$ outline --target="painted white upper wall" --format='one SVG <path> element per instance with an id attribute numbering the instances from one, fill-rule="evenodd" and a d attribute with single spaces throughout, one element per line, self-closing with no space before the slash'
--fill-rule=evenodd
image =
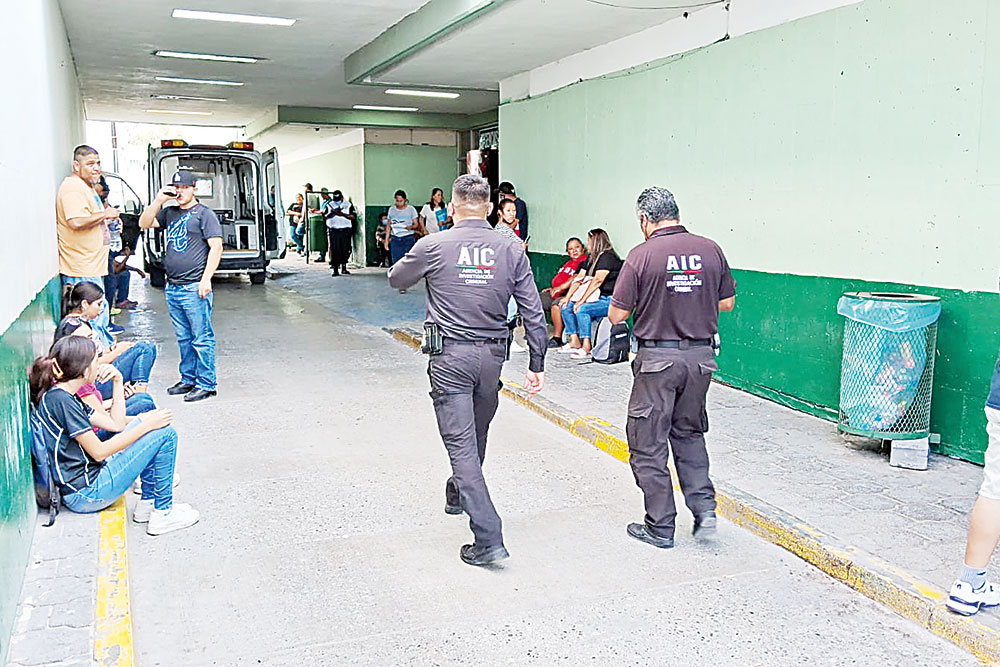
<path id="1" fill-rule="evenodd" d="M 0 265 L 5 268 L 5 287 L 0 293 L 0 332 L 6 330 L 58 270 L 55 224 L 55 194 L 62 179 L 71 172 L 73 147 L 83 140 L 83 109 L 74 65 L 62 17 L 56 0 L 34 0 L 19 5 L 17 13 L 9 16 L 0 35 L 0 58 L 5 62 L 4 87 L 9 96 L 0 107 L 0 126 L 5 128 L 4 147 L 0 154 L 0 197 L 9 204 L 7 213 L 0 217 L 0 235 L 8 241 L 0 245 Z"/>
<path id="2" fill-rule="evenodd" d="M 713 5 L 633 34 L 500 81 L 500 99 L 502 103 L 540 95 L 582 81 L 617 72 L 696 49 L 730 37 L 735 37 L 847 5 L 856 4 L 862 0 L 732 0 L 727 4 Z"/>

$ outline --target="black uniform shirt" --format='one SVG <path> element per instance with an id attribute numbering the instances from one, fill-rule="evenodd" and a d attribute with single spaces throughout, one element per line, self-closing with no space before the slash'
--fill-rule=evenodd
<path id="1" fill-rule="evenodd" d="M 735 284 L 723 252 L 714 241 L 690 233 L 680 225 L 658 230 L 646 241 L 631 251 L 618 277 L 611 304 L 619 308 L 635 312 L 635 334 L 639 339 L 654 340 L 711 339 L 718 331 L 718 301 L 735 296 Z"/>
<path id="2" fill-rule="evenodd" d="M 543 311 L 528 259 L 521 242 L 501 236 L 484 220 L 463 220 L 445 232 L 432 234 L 419 239 L 412 249 L 391 267 L 388 274 L 390 285 L 395 288 L 408 288 L 425 278 L 427 286 L 427 322 L 437 323 L 446 338 L 467 339 L 506 338 L 509 332 L 506 325 L 508 300 L 513 296 L 523 319 L 529 350 L 529 370 L 542 372 L 548 337 Z"/>

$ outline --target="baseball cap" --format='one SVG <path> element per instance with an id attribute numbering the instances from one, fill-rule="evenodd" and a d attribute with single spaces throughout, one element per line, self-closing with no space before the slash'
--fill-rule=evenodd
<path id="1" fill-rule="evenodd" d="M 340 201 L 343 199 L 343 195 L 341 191 L 339 190 L 334 190 L 332 193 L 332 198 L 336 201 Z"/>
<path id="2" fill-rule="evenodd" d="M 195 186 L 195 175 L 192 171 L 179 171 L 175 172 L 171 180 L 171 185 L 178 186 L 187 186 L 191 187 Z"/>
<path id="3" fill-rule="evenodd" d="M 325 187 L 321 188 L 321 194 L 329 194 L 329 190 Z"/>
<path id="4" fill-rule="evenodd" d="M 514 185 L 509 182 L 501 182 L 498 188 L 499 192 L 506 194 L 515 194 L 515 190 Z"/>
<path id="5" fill-rule="evenodd" d="M 313 191 L 313 184 L 306 182 L 303 187 L 308 191 Z"/>

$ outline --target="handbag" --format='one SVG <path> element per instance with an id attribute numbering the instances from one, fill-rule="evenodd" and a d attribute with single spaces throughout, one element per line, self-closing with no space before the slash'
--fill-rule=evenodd
<path id="1" fill-rule="evenodd" d="M 581 300 L 590 284 L 592 277 L 587 277 L 583 279 L 570 298 L 570 302 L 576 303 Z M 586 299 L 586 303 L 592 303 L 598 301 L 600 294 L 600 290 L 598 289 L 591 293 L 589 297 Z"/>

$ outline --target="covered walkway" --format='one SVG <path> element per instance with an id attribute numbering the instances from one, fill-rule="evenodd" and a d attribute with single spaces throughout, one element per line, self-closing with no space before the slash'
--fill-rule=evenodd
<path id="1" fill-rule="evenodd" d="M 200 508 L 203 519 L 196 527 L 154 540 L 132 525 L 128 535 L 135 654 L 140 665 L 273 665 L 537 663 L 657 664 L 976 664 L 971 656 L 838 583 L 793 556 L 726 522 L 713 545 L 696 544 L 690 537 L 690 517 L 681 512 L 676 549 L 664 553 L 627 538 L 623 527 L 641 513 L 641 497 L 626 466 L 508 401 L 502 401 L 492 434 L 486 472 L 513 558 L 494 569 L 472 568 L 458 560 L 458 548 L 470 537 L 465 519 L 443 514 L 443 482 L 449 471 L 429 403 L 423 358 L 328 298 L 307 298 L 283 288 L 281 278 L 259 288 L 237 281 L 216 284 L 216 319 L 219 348 L 220 396 L 202 404 L 186 405 L 162 392 L 174 379 L 176 352 L 160 292 L 147 290 L 141 296 L 146 308 L 133 314 L 132 330 L 162 345 L 152 385 L 161 404 L 174 408 L 180 438 L 178 498 Z M 342 278 L 335 290 L 343 300 L 358 286 Z M 398 295 L 385 286 L 383 297 L 398 301 Z"/>

